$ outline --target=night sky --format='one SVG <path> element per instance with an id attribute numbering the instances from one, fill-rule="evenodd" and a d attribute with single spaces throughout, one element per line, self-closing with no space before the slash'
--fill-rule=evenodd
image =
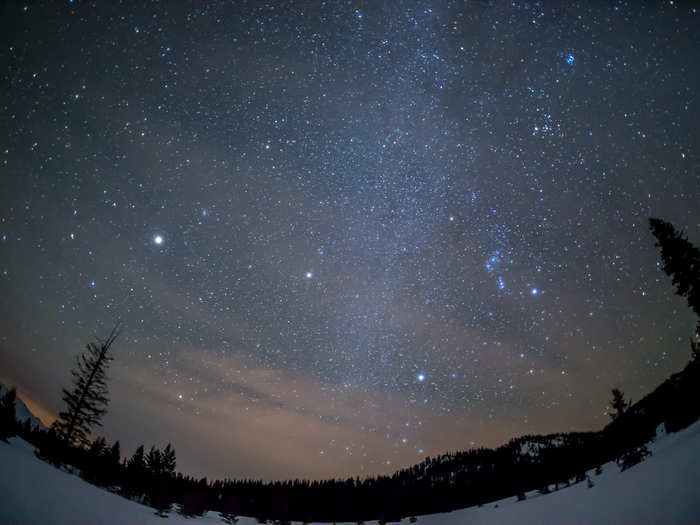
<path id="1" fill-rule="evenodd" d="M 17 389 L 47 422 L 61 407 L 60 388 L 68 385 L 75 355 L 121 320 L 124 331 L 113 347 L 110 410 L 99 431 L 130 455 L 138 444 L 174 445 L 182 472 L 213 477 L 259 478 L 322 477 L 386 473 L 449 450 L 498 445 L 521 434 L 600 429 L 605 424 L 612 386 L 637 400 L 686 363 L 695 319 L 664 273 L 647 224 L 650 215 L 669 220 L 700 244 L 700 18 L 690 3 L 444 1 L 246 2 L 181 1 L 153 2 L 4 2 L 1 12 L 0 213 L 0 381 Z"/>

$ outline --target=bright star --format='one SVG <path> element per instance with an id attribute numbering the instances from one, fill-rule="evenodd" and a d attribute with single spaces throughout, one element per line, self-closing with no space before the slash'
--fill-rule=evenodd
<path id="1" fill-rule="evenodd" d="M 311 279 L 313 277 L 313 273 L 309 271 L 305 273 L 305 277 L 308 279 Z"/>
<path id="2" fill-rule="evenodd" d="M 155 235 L 153 241 L 156 243 L 154 244 L 160 245 L 162 244 L 164 240 L 162 236 L 160 235 Z"/>
<path id="3" fill-rule="evenodd" d="M 420 382 L 424 381 L 425 378 L 424 374 L 420 373 L 422 374 L 418 374 L 417 377 L 418 381 Z"/>
<path id="4" fill-rule="evenodd" d="M 538 295 L 539 291 L 537 288 L 532 288 L 531 290 L 531 294 L 534 295 Z"/>

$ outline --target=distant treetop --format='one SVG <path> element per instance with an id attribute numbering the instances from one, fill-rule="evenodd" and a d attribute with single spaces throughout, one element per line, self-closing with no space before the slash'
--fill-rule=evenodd
<path id="1" fill-rule="evenodd" d="M 676 288 L 675 293 L 686 298 L 689 306 L 699 317 L 696 333 L 696 338 L 700 333 L 700 249 L 689 242 L 682 231 L 677 231 L 672 224 L 661 219 L 655 218 L 649 218 L 650 229 L 657 240 L 656 246 L 660 247 L 663 264 L 663 272 L 672 277 L 672 281 Z"/>

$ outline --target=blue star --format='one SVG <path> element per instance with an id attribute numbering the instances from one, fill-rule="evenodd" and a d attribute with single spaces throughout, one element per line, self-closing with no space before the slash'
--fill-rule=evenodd
<path id="1" fill-rule="evenodd" d="M 565 59 L 567 64 L 570 66 L 571 66 L 574 64 L 575 60 L 575 58 L 573 54 L 569 53 L 570 54 L 567 54 Z"/>

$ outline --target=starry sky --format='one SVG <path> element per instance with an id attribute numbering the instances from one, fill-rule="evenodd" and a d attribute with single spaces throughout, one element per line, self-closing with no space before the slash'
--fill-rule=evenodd
<path id="1" fill-rule="evenodd" d="M 695 318 L 661 271 L 648 217 L 664 217 L 700 244 L 700 68 L 700 25 L 696 9 L 686 2 L 327 1 L 303 2 L 187 1 L 153 2 L 3 2 L 1 9 L 0 218 L 0 380 L 13 386 L 47 422 L 61 409 L 60 388 L 68 384 L 74 356 L 121 320 L 124 331 L 113 347 L 110 410 L 99 432 L 131 454 L 137 445 L 174 443 L 182 472 L 213 477 L 257 478 L 322 477 L 387 473 L 443 452 L 498 445 L 521 434 L 598 429 L 605 425 L 612 386 L 637 400 L 687 362 Z"/>

